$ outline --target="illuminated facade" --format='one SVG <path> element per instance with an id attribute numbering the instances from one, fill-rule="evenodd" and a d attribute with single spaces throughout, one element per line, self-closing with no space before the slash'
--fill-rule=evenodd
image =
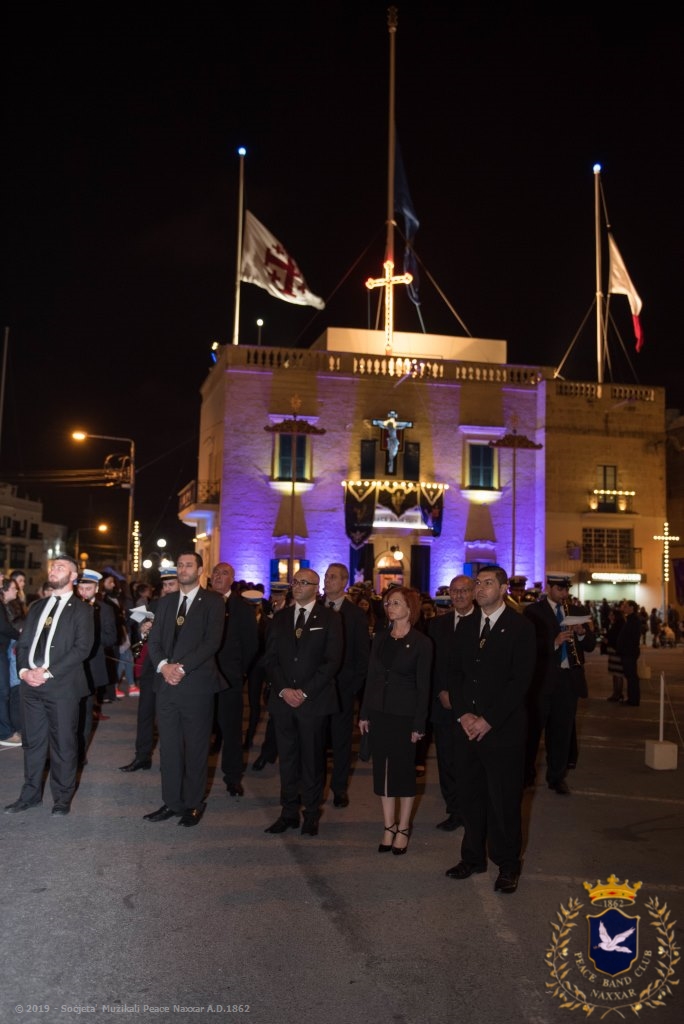
<path id="1" fill-rule="evenodd" d="M 398 578 L 433 594 L 458 573 L 495 561 L 533 585 L 548 568 L 576 573 L 582 599 L 630 597 L 649 607 L 661 603 L 661 550 L 654 539 L 666 518 L 664 389 L 555 380 L 552 368 L 509 365 L 504 341 L 395 333 L 392 354 L 387 356 L 382 332 L 331 329 L 309 350 L 244 346 L 222 346 L 203 386 L 197 476 L 180 494 L 179 517 L 196 531 L 197 549 L 209 566 L 222 558 L 234 564 L 239 578 L 271 584 L 289 579 L 292 569 L 306 563 L 321 573 L 332 560 L 349 565 L 353 578 L 371 580 L 376 588 Z"/>

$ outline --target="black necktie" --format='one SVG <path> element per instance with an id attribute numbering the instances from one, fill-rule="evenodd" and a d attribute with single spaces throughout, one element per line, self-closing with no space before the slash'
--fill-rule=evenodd
<path id="1" fill-rule="evenodd" d="M 300 607 L 295 626 L 295 634 L 297 642 L 301 638 L 304 628 L 306 621 L 306 614 L 304 608 Z"/>
<path id="2" fill-rule="evenodd" d="M 185 594 L 182 599 L 180 607 L 177 614 L 174 632 L 174 643 L 177 638 L 181 628 L 184 623 L 187 611 L 187 597 Z"/>
<path id="3" fill-rule="evenodd" d="M 562 630 L 563 628 L 562 624 L 564 619 L 564 617 L 562 606 L 559 602 L 556 606 L 556 617 Z M 560 646 L 561 656 L 561 663 L 567 659 L 568 655 L 567 649 L 567 645 L 564 641 Z"/>
<path id="4" fill-rule="evenodd" d="M 60 597 L 56 596 L 45 620 L 36 644 L 33 657 L 35 667 L 41 668 L 45 662 L 48 638 L 55 613 L 60 603 Z"/>
<path id="5" fill-rule="evenodd" d="M 335 601 L 329 601 L 328 603 L 328 607 L 332 609 L 336 608 L 335 607 Z"/>
<path id="6" fill-rule="evenodd" d="M 489 637 L 490 633 L 490 622 L 489 617 L 486 617 L 484 626 L 482 629 L 480 636 L 480 648 L 484 647 Z"/>

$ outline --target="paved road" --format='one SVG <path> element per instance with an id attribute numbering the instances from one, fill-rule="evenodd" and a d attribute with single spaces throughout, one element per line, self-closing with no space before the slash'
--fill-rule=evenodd
<path id="1" fill-rule="evenodd" d="M 580 705 L 580 760 L 570 779 L 572 796 L 558 797 L 541 782 L 525 796 L 526 855 L 520 886 L 514 897 L 493 894 L 494 870 L 459 883 L 445 878 L 444 871 L 459 860 L 460 832 L 446 835 L 433 827 L 443 816 L 434 757 L 429 757 L 408 856 L 377 855 L 381 819 L 367 764 L 357 766 L 347 810 L 326 805 L 318 839 L 263 834 L 278 813 L 277 767 L 245 774 L 245 798 L 228 798 L 218 773 L 213 780 L 207 813 L 197 829 L 180 829 L 174 821 L 152 825 L 141 817 L 161 804 L 159 768 L 126 776 L 115 769 L 133 754 L 135 700 L 131 697 L 111 707 L 111 719 L 98 726 L 70 817 L 51 818 L 50 802 L 23 814 L 0 816 L 4 884 L 1 903 L 3 948 L 0 976 L 0 1020 L 18 1020 L 17 1005 L 51 1008 L 22 1012 L 26 1021 L 120 1020 L 241 1019 L 266 1024 L 352 1024 L 356 1021 L 402 1024 L 502 1024 L 566 1022 L 585 1019 L 586 1011 L 561 1007 L 545 957 L 559 913 L 575 898 L 583 903 L 573 955 L 587 948 L 583 881 L 593 884 L 611 875 L 643 883 L 642 896 L 657 898 L 680 923 L 684 917 L 684 824 L 683 749 L 675 721 L 684 732 L 684 648 L 645 653 L 652 672 L 638 710 L 606 703 L 611 687 L 605 660 L 597 652 L 589 658 L 590 699 Z M 665 738 L 679 744 L 678 770 L 657 771 L 645 766 L 645 740 L 658 739 L 659 683 L 663 672 L 668 696 Z M 20 750 L 0 748 L 0 800 L 3 805 L 18 797 L 22 774 Z M 684 1019 L 684 969 L 674 972 L 681 990 L 662 1007 L 642 1009 L 638 1017 L 665 1024 Z M 650 916 L 641 903 L 641 949 L 654 944 Z M 619 1003 L 602 1002 L 591 1017 L 619 1021 Z M 671 932 L 673 944 L 683 945 L 681 923 Z M 191 1015 L 172 1009 L 174 1005 L 205 1008 Z"/>

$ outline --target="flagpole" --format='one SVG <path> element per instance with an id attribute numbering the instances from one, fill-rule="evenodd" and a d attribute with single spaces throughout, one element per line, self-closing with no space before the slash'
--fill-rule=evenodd
<path id="1" fill-rule="evenodd" d="M 600 176 L 601 168 L 600 164 L 596 164 L 593 169 L 594 175 L 595 224 L 596 287 L 596 341 L 597 363 L 597 381 L 600 386 L 603 382 L 603 366 L 604 362 L 603 339 L 603 294 L 601 288 L 601 251 L 600 228 Z"/>
<path id="2" fill-rule="evenodd" d="M 235 294 L 233 335 L 232 344 L 238 346 L 239 328 L 240 302 L 241 265 L 242 255 L 243 217 L 244 195 L 244 158 L 246 154 L 246 147 L 239 147 L 238 154 L 240 159 L 239 164 L 238 216 Z"/>
<path id="3" fill-rule="evenodd" d="M 390 39 L 389 109 L 388 148 L 387 225 L 386 248 L 385 261 L 391 260 L 394 266 L 394 193 L 395 169 L 395 42 L 398 20 L 396 7 L 392 6 L 388 10 L 388 28 Z"/>

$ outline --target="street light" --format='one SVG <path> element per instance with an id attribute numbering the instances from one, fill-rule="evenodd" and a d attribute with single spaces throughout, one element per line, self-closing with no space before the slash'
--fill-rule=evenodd
<path id="1" fill-rule="evenodd" d="M 261 346 L 261 332 L 264 322 L 262 318 L 256 319 L 256 324 L 258 329 L 257 340 L 257 346 Z"/>
<path id="2" fill-rule="evenodd" d="M 75 532 L 75 548 L 74 555 L 77 562 L 79 562 L 80 550 L 80 534 L 83 532 L 92 532 L 107 533 L 109 528 L 108 523 L 101 523 L 94 527 L 79 527 Z M 88 555 L 84 552 L 84 563 L 87 562 Z"/>
<path id="3" fill-rule="evenodd" d="M 125 569 L 126 575 L 130 579 L 133 572 L 137 570 L 137 550 L 133 534 L 134 520 L 135 457 L 135 442 L 132 438 L 108 435 L 102 435 L 80 431 L 73 431 L 72 438 L 80 442 L 89 439 L 109 440 L 123 442 L 129 445 L 128 518 L 126 548 L 126 565 Z M 122 479 L 122 489 L 126 486 Z"/>

